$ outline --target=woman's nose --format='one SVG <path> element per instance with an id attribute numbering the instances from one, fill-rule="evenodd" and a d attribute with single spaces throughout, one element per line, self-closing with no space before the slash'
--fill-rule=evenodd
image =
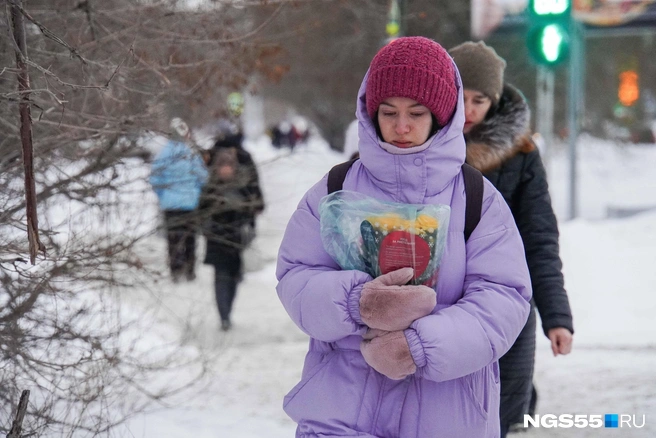
<path id="1" fill-rule="evenodd" d="M 470 119 L 472 114 L 473 106 L 471 105 L 465 104 L 465 115 L 467 119 Z"/>
<path id="2" fill-rule="evenodd" d="M 397 134 L 405 134 L 409 132 L 410 130 L 410 125 L 408 120 L 404 117 L 399 117 L 398 122 L 397 120 L 396 128 Z"/>

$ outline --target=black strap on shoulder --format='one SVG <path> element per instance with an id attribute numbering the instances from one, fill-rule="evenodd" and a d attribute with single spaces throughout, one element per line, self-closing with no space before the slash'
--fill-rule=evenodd
<path id="1" fill-rule="evenodd" d="M 464 230 L 465 242 L 467 242 L 470 236 L 478 224 L 480 220 L 482 210 L 483 192 L 484 188 L 483 177 L 480 171 L 465 163 L 462 166 L 466 196 L 465 219 L 465 225 Z"/>
<path id="2" fill-rule="evenodd" d="M 462 167 L 464 179 L 466 195 L 465 226 L 464 231 L 465 243 L 467 241 L 474 230 L 479 223 L 482 209 L 483 191 L 483 177 L 480 171 L 465 163 Z M 355 158 L 349 161 L 341 163 L 335 166 L 329 171 L 327 185 L 329 194 L 342 190 L 344 181 L 349 169 L 358 158 Z"/>
<path id="3" fill-rule="evenodd" d="M 353 159 L 336 165 L 329 171 L 327 184 L 328 188 L 328 194 L 330 194 L 340 190 L 342 190 L 344 181 L 349 169 L 352 165 L 358 158 Z"/>

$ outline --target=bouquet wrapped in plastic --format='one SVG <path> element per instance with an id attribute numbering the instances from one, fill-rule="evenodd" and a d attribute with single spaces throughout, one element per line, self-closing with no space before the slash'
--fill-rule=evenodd
<path id="1" fill-rule="evenodd" d="M 319 208 L 320 214 L 321 236 L 324 248 L 343 269 L 353 269 L 368 272 L 373 278 L 404 267 L 412 267 L 416 272 L 410 284 L 433 286 L 437 283 L 438 272 L 445 244 L 451 207 L 444 205 L 425 205 L 405 204 L 381 201 L 356 192 L 342 190 L 333 193 L 323 198 Z"/>

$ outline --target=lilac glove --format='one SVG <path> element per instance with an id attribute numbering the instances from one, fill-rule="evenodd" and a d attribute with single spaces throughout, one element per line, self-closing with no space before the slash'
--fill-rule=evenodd
<path id="1" fill-rule="evenodd" d="M 364 339 L 360 345 L 361 352 L 366 362 L 378 372 L 393 380 L 400 380 L 411 374 L 415 374 L 416 368 L 408 344 L 403 331 L 394 331 L 390 332 L 374 329 L 368 331 L 363 337 Z"/>
<path id="2" fill-rule="evenodd" d="M 395 271 L 390 272 L 364 284 L 360 300 L 360 315 L 363 322 L 371 328 L 393 331 L 406 329 L 417 319 L 430 314 L 436 305 L 436 292 L 429 287 L 421 285 L 405 285 L 413 276 L 415 271 L 411 268 L 402 268 Z"/>

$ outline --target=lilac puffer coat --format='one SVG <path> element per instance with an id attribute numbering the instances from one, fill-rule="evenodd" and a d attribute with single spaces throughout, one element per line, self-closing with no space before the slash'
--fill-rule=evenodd
<path id="1" fill-rule="evenodd" d="M 365 362 L 359 347 L 367 328 L 359 318 L 359 300 L 363 285 L 372 278 L 364 272 L 341 269 L 322 247 L 318 203 L 328 193 L 326 176 L 307 192 L 289 222 L 280 248 L 277 269 L 278 295 L 293 321 L 311 338 L 301 380 L 284 399 L 284 411 L 298 424 L 297 437 L 381 437 L 389 438 L 470 437 L 493 438 L 499 436 L 499 373 L 497 361 L 511 346 L 527 320 L 531 288 L 522 242 L 507 204 L 490 183 L 485 181 L 481 219 L 466 245 L 463 237 L 465 193 L 461 166 L 465 158 L 465 143 L 463 137 L 464 107 L 460 77 L 457 110 L 450 123 L 429 140 L 431 144 L 421 152 L 397 154 L 384 150 L 378 142 L 374 126 L 366 111 L 365 98 L 366 75 L 358 97 L 359 140 L 360 160 L 353 165 L 344 181 L 344 189 L 357 191 L 380 200 L 418 204 L 445 204 L 451 206 L 451 219 L 437 287 L 437 305 L 431 314 L 416 321 L 404 332 L 418 371 L 402 380 L 392 380 L 378 373 Z"/>

